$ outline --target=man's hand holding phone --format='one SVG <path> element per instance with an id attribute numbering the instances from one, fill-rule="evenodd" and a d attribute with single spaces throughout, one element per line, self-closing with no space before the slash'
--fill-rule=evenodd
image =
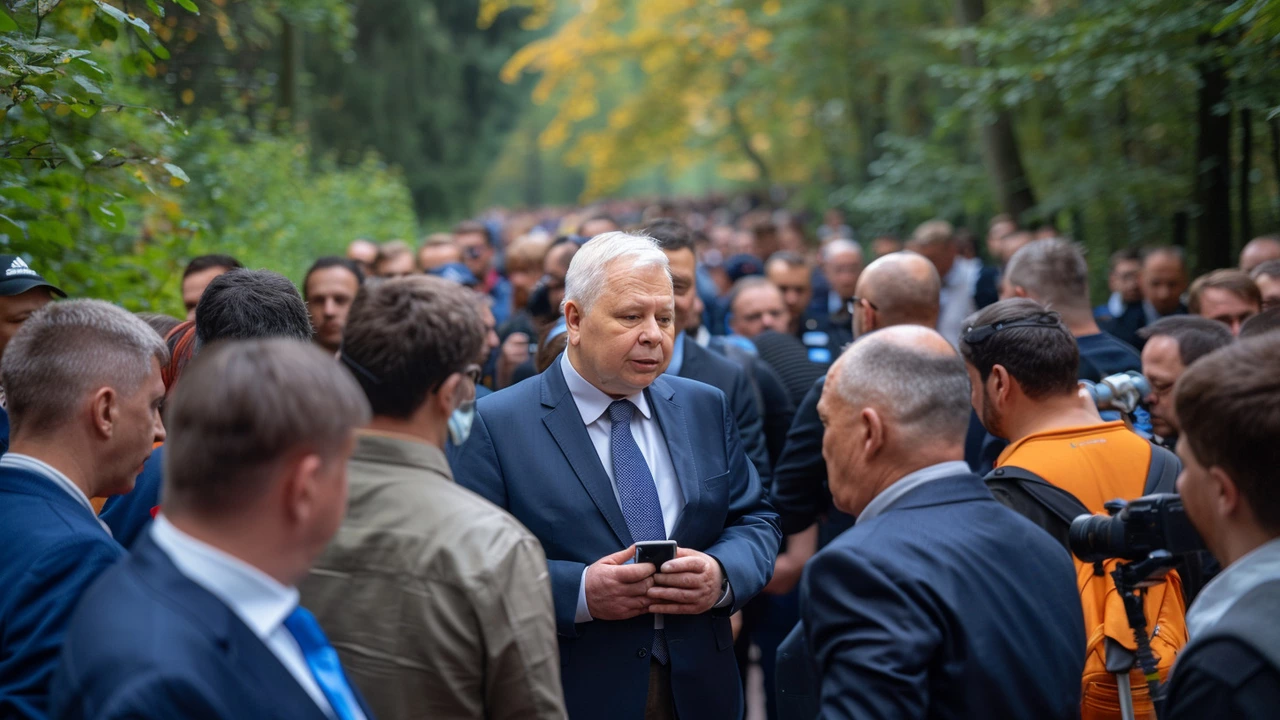
<path id="1" fill-rule="evenodd" d="M 646 593 L 654 584 L 655 567 L 650 564 L 627 564 L 635 554 L 635 545 L 600 559 L 586 570 L 585 591 L 588 610 L 592 618 L 599 620 L 624 620 L 648 613 L 653 600 Z"/>
<path id="2" fill-rule="evenodd" d="M 677 549 L 675 559 L 662 563 L 658 573 L 653 576 L 654 584 L 646 593 L 653 603 L 647 608 L 650 613 L 675 614 L 700 614 L 711 610 L 724 594 L 722 570 L 719 563 L 712 557 L 696 550 L 681 547 Z"/>

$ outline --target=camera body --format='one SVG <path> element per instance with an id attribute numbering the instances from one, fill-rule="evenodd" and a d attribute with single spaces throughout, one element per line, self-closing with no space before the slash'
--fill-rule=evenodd
<path id="1" fill-rule="evenodd" d="M 1084 562 L 1094 562 L 1115 558 L 1130 560 L 1142 560 L 1157 550 L 1164 550 L 1173 555 L 1186 554 L 1206 549 L 1202 539 L 1188 518 L 1179 495 L 1165 493 L 1145 496 L 1132 501 L 1114 500 L 1105 504 L 1109 515 L 1082 515 L 1073 520 L 1069 532 L 1069 542 L 1072 552 Z"/>
<path id="2" fill-rule="evenodd" d="M 1106 377 L 1097 383 L 1086 381 L 1084 383 L 1099 410 L 1117 410 L 1127 414 L 1133 414 L 1144 398 L 1151 394 L 1152 390 L 1150 383 L 1140 372 L 1128 371 Z"/>

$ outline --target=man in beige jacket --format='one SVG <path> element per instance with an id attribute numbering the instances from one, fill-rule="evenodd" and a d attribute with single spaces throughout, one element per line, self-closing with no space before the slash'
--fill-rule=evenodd
<path id="1" fill-rule="evenodd" d="M 350 678 L 381 720 L 456 718 L 565 718 L 553 605 L 546 560 L 538 540 L 509 514 L 455 483 L 443 450 L 448 436 L 461 443 L 469 429 L 484 330 L 470 291 L 440 278 L 411 275 L 366 286 L 351 308 L 339 357 L 367 394 L 375 417 L 359 435 L 349 466 L 350 495 L 344 524 L 301 586 L 302 602 L 313 611 L 338 652 Z"/>

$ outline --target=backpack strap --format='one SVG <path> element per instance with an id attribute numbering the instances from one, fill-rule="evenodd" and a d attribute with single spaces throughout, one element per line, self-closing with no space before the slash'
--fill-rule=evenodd
<path id="1" fill-rule="evenodd" d="M 1151 458 L 1143 494 L 1148 495 L 1158 493 L 1177 493 L 1176 480 L 1182 468 L 1181 460 L 1172 452 L 1167 449 L 1153 443 L 1149 443 L 1151 448 Z"/>
<path id="2" fill-rule="evenodd" d="M 988 488 L 999 502 L 1027 518 L 1055 537 L 1070 554 L 1068 538 L 1071 522 L 1080 515 L 1092 514 L 1088 508 L 1069 492 L 1046 481 L 1036 474 L 1020 467 L 1004 466 L 994 470 L 983 479 Z"/>

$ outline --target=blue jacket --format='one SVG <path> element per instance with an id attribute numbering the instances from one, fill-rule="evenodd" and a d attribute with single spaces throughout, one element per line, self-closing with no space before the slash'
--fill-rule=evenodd
<path id="1" fill-rule="evenodd" d="M 128 718 L 132 720 L 327 720 L 324 713 L 265 644 L 222 601 L 180 573 L 167 555 L 144 533 L 127 559 L 106 572 L 91 588 L 72 619 L 53 685 L 54 706 L 51 717 L 57 720 Z M 361 700 L 367 718 L 374 719 Z"/>
<path id="2" fill-rule="evenodd" d="M 1075 567 L 1066 552 L 1050 535 L 996 501 L 977 475 L 967 474 L 932 481 L 909 492 L 881 514 L 855 525 L 812 558 L 801 581 L 801 632 L 790 635 L 779 650 L 780 718 L 812 718 L 816 708 L 823 718 L 957 718 L 1062 720 L 1080 717 L 1081 676 L 1085 657 L 1085 638 Z"/>
<path id="3" fill-rule="evenodd" d="M 87 587 L 103 572 L 124 555 L 124 550 L 111 538 L 94 517 L 93 512 L 47 478 L 20 470 L 0 467 L 0 719 L 47 718 L 50 681 L 71 613 Z"/>
<path id="4" fill-rule="evenodd" d="M 704 383 L 723 391 L 730 405 L 744 449 L 759 475 L 763 486 L 768 487 L 771 476 L 771 464 L 763 430 L 763 424 L 755 390 L 744 369 L 724 356 L 701 347 L 691 338 L 686 338 L 684 345 L 684 358 L 678 376 Z"/>
<path id="5" fill-rule="evenodd" d="M 136 480 L 133 490 L 128 493 L 110 497 L 103 506 L 100 517 L 111 529 L 114 538 L 126 549 L 130 549 L 153 519 L 152 510 L 160 505 L 164 449 L 163 445 L 154 449 Z"/>
<path id="6" fill-rule="evenodd" d="M 565 695 L 569 717 L 609 717 L 617 720 L 642 719 L 649 680 L 653 617 L 647 614 L 624 621 L 574 622 L 584 567 L 633 543 L 610 481 L 598 457 L 557 361 L 545 372 L 477 402 L 477 418 L 468 442 L 450 453 L 450 460 L 458 482 L 512 513 L 540 540 L 548 558 L 557 623 Z M 686 504 L 671 536 L 680 546 L 704 551 L 721 562 L 734 593 L 734 611 L 755 596 L 770 579 L 780 540 L 776 516 L 763 498 L 757 472 L 746 457 L 723 392 L 681 377 L 661 376 L 645 392 L 666 441 Z M 673 692 L 678 716 L 703 720 L 741 717 L 742 698 L 727 607 L 698 616 L 665 616 Z"/>

